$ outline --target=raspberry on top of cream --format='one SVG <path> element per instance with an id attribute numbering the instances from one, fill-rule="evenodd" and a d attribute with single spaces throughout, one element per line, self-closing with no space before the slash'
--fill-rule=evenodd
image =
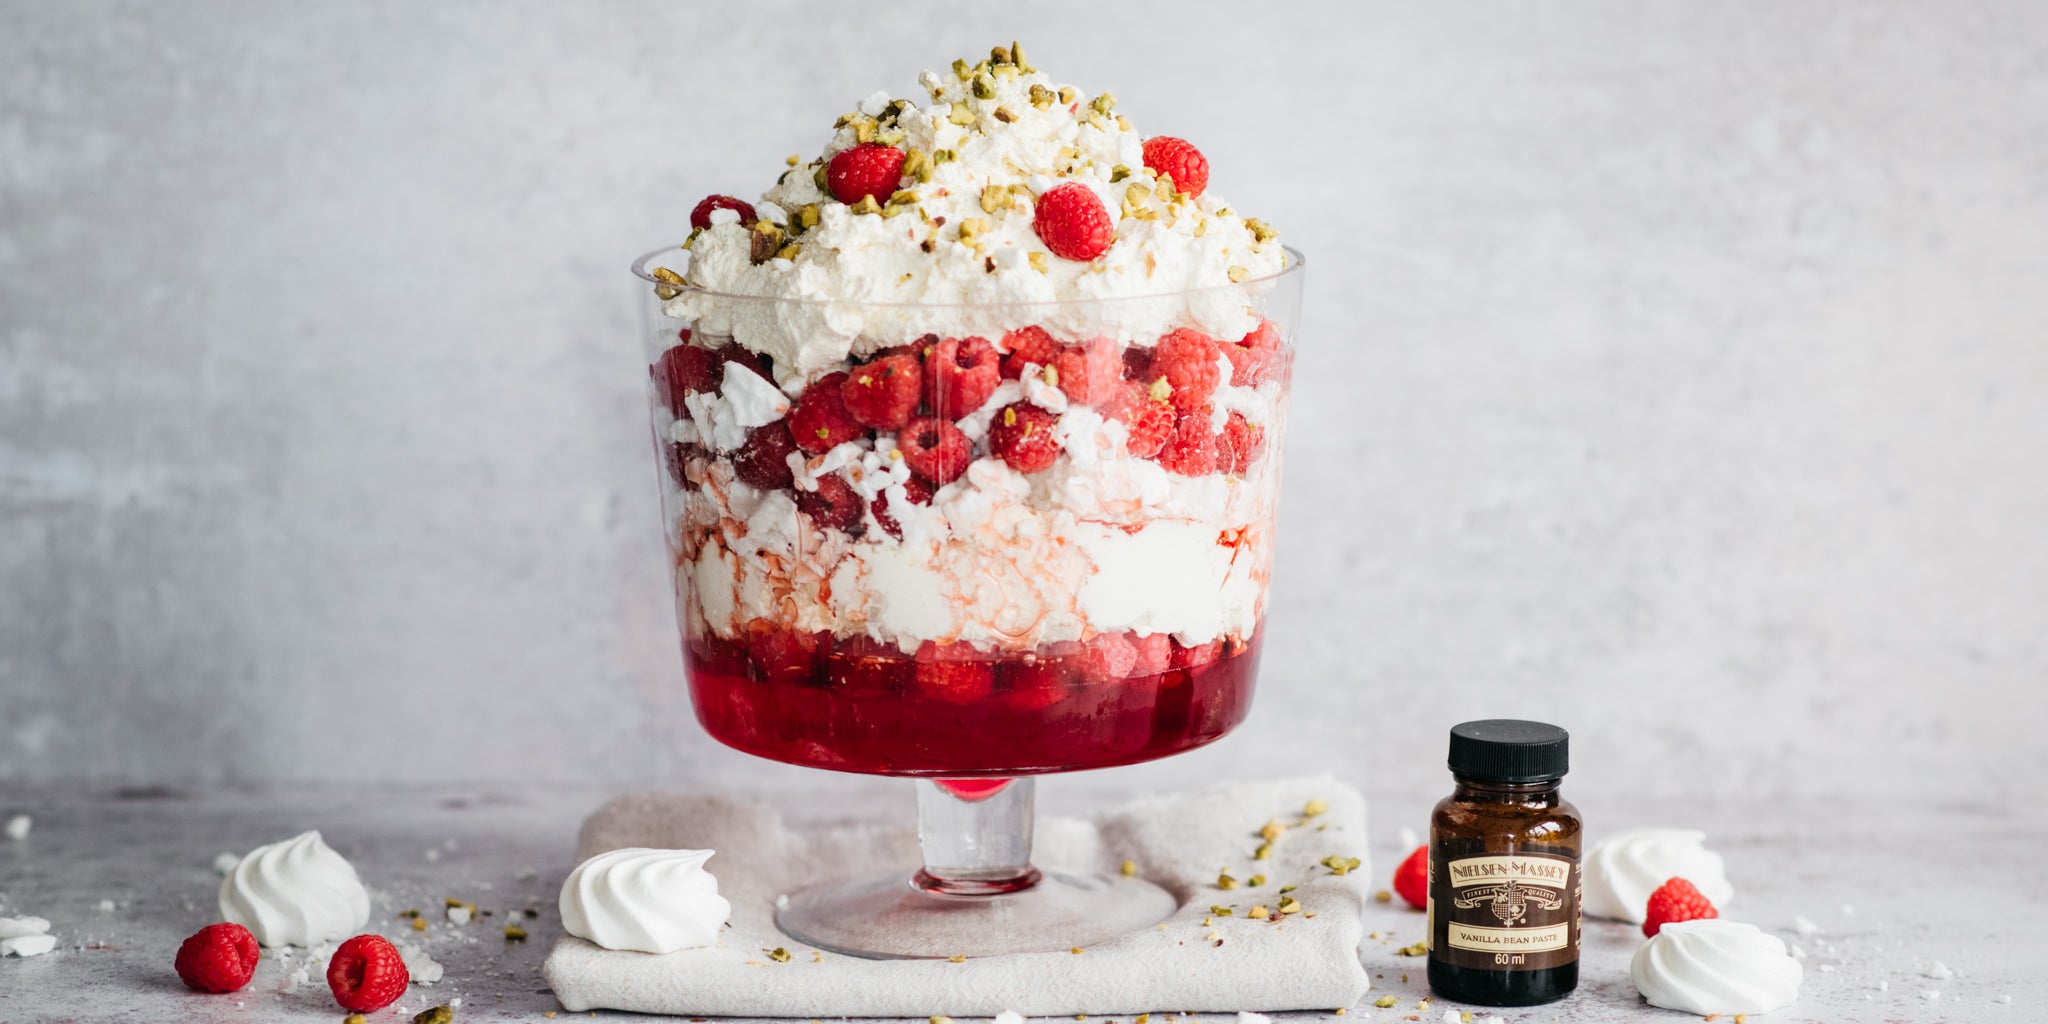
<path id="1" fill-rule="evenodd" d="M 1241 216 L 1207 189 L 1207 166 L 1193 146 L 1176 139 L 1143 137 L 1116 108 L 1114 96 L 1056 83 L 1030 64 L 1015 45 L 995 48 L 988 59 L 921 75 L 922 99 L 875 93 L 838 121 L 833 139 L 815 160 L 792 163 L 758 205 L 720 196 L 686 245 L 691 255 L 684 274 L 663 274 L 667 312 L 807 376 L 928 333 L 991 336 L 1033 320 L 1077 337 L 1104 335 L 1143 345 L 1175 326 L 1192 324 L 1217 337 L 1240 338 L 1257 325 L 1237 288 L 1218 287 L 1263 278 L 1283 270 L 1284 252 L 1267 225 Z M 1016 304 L 1143 297 L 1150 301 L 1018 311 Z"/>

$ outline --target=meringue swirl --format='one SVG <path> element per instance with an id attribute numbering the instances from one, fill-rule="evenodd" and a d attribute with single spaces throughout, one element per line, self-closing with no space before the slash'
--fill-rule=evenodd
<path id="1" fill-rule="evenodd" d="M 564 881 L 558 905 L 565 931 L 608 949 L 661 953 L 713 944 L 732 907 L 718 892 L 717 879 L 703 867 L 714 851 L 628 848 L 597 854 L 578 865 Z"/>
<path id="2" fill-rule="evenodd" d="M 1660 886 L 1673 877 L 1689 880 L 1710 902 L 1721 906 L 1734 895 L 1720 855 L 1704 848 L 1704 832 L 1683 829 L 1655 828 L 1621 832 L 1595 845 L 1584 857 L 1582 868 L 1583 889 L 1582 910 L 1586 915 L 1639 923 L 1645 920 L 1648 898 Z"/>
<path id="3" fill-rule="evenodd" d="M 1803 972 L 1801 965 L 1787 953 L 1785 942 L 1750 925 L 1718 919 L 1703 919 L 1667 924 L 1635 954 L 1630 973 L 1638 990 L 1652 1005 L 1697 1014 L 1766 1013 L 1795 1003 Z"/>
<path id="4" fill-rule="evenodd" d="M 351 935 L 368 923 L 369 897 L 350 863 L 324 843 L 319 831 L 309 831 L 294 838 L 258 848 L 243 856 L 223 881 L 218 895 L 222 919 L 246 926 L 262 946 L 310 946 Z"/>

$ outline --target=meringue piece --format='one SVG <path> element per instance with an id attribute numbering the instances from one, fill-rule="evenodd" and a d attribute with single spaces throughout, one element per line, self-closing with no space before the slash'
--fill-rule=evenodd
<path id="1" fill-rule="evenodd" d="M 1649 895 L 1671 878 L 1685 878 L 1719 908 L 1734 895 L 1720 855 L 1704 848 L 1704 832 L 1680 829 L 1654 828 L 1619 833 L 1595 845 L 1584 859 L 1582 909 L 1586 915 L 1640 923 L 1645 920 Z"/>
<path id="2" fill-rule="evenodd" d="M 558 903 L 565 931 L 608 949 L 661 953 L 713 944 L 732 907 L 718 892 L 716 878 L 703 867 L 714 851 L 628 848 L 595 855 L 577 866 L 564 882 Z"/>
<path id="3" fill-rule="evenodd" d="M 1783 941 L 1750 925 L 1721 919 L 1702 919 L 1667 924 L 1635 954 L 1631 971 L 1636 988 L 1652 1005 L 1699 1014 L 1760 1014 L 1783 1008 L 1795 1002 L 1804 970 L 1787 952 Z"/>
<path id="4" fill-rule="evenodd" d="M 30 957 L 47 953 L 55 947 L 55 937 L 47 934 L 34 934 L 14 937 L 0 940 L 0 957 Z"/>
<path id="5" fill-rule="evenodd" d="M 14 918 L 0 918 L 0 940 L 47 933 L 51 924 L 44 918 L 29 916 Z"/>
<path id="6" fill-rule="evenodd" d="M 401 943 L 397 947 L 413 984 L 432 985 L 440 981 L 444 975 L 444 967 L 430 956 L 423 947 L 408 943 Z"/>
<path id="7" fill-rule="evenodd" d="M 17 841 L 25 839 L 31 831 L 33 820 L 28 814 L 17 814 L 7 820 L 3 829 L 9 839 Z"/>
<path id="8" fill-rule="evenodd" d="M 243 856 L 221 884 L 218 907 L 224 920 L 245 925 L 262 946 L 308 946 L 353 935 L 366 924 L 369 914 L 368 895 L 351 864 L 325 844 L 318 831 L 309 831 L 289 840 L 260 847 Z"/>

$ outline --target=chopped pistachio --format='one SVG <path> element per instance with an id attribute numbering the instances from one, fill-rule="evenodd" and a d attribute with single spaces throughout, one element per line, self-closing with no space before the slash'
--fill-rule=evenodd
<path id="1" fill-rule="evenodd" d="M 1134 1020 L 1133 1024 L 1148 1024 L 1150 1017 L 1149 1013 L 1140 1013 Z"/>
<path id="2" fill-rule="evenodd" d="M 970 91 L 975 98 L 984 100 L 993 99 L 996 94 L 996 86 L 993 78 L 985 72 L 977 75 L 970 83 Z"/>
<path id="3" fill-rule="evenodd" d="M 827 165 L 821 162 L 815 169 L 813 175 L 814 182 L 819 192 L 829 194 L 829 185 L 827 175 Z"/>
<path id="4" fill-rule="evenodd" d="M 1278 905 L 1279 912 L 1283 914 L 1290 914 L 1300 912 L 1302 908 L 1298 900 L 1290 896 L 1283 897 Z"/>
<path id="5" fill-rule="evenodd" d="M 875 140 L 876 124 L 872 119 L 862 118 L 853 122 L 852 126 L 855 132 L 856 140 L 861 143 L 867 143 Z"/>
<path id="6" fill-rule="evenodd" d="M 964 955 L 957 954 L 948 957 L 948 962 L 955 963 L 963 963 L 966 958 Z"/>
<path id="7" fill-rule="evenodd" d="M 1248 269 L 1240 265 L 1231 265 L 1227 271 L 1227 276 L 1230 281 L 1234 283 L 1240 283 L 1246 280 L 1250 277 L 1250 273 Z"/>
<path id="8" fill-rule="evenodd" d="M 980 196 L 980 205 L 984 212 L 993 214 L 1007 205 L 1009 194 L 1007 186 L 991 184 L 983 189 Z"/>
<path id="9" fill-rule="evenodd" d="M 450 1024 L 453 1020 L 453 1011 L 451 1007 L 445 1004 L 431 1008 L 413 1016 L 413 1024 Z"/>
<path id="10" fill-rule="evenodd" d="M 1084 953 L 1085 949 L 1083 947 L 1075 946 L 1070 949 L 1070 953 L 1077 955 Z"/>
<path id="11" fill-rule="evenodd" d="M 1261 827 L 1258 834 L 1264 839 L 1269 840 L 1277 839 L 1284 831 L 1284 827 L 1275 819 L 1271 819 Z M 1132 186 L 1135 188 L 1140 186 Z"/>
<path id="12" fill-rule="evenodd" d="M 1216 884 L 1218 888 L 1226 890 L 1233 890 L 1237 888 L 1239 884 L 1237 880 L 1227 873 L 1221 873 L 1218 878 Z M 1166 379 L 1161 376 L 1159 383 L 1163 383 Z M 1172 386 L 1168 385 L 1169 393 Z"/>
<path id="13" fill-rule="evenodd" d="M 789 260 L 795 260 L 802 250 L 802 243 L 789 242 L 776 251 L 773 258 Z"/>
<path id="14" fill-rule="evenodd" d="M 1278 893 L 1285 894 L 1294 891 L 1298 886 L 1290 883 L 1279 888 Z"/>
<path id="15" fill-rule="evenodd" d="M 1331 855 L 1322 859 L 1319 863 L 1328 868 L 1335 874 L 1343 875 L 1362 866 L 1362 860 L 1354 857 L 1348 858 L 1335 855 Z"/>
<path id="16" fill-rule="evenodd" d="M 907 137 L 907 133 L 898 128 L 889 128 L 878 132 L 875 137 L 875 141 L 887 146 L 899 146 Z"/>
<path id="17" fill-rule="evenodd" d="M 367 1019 L 362 1013 L 352 1013 L 343 1018 L 343 1024 L 368 1024 Z"/>
<path id="18" fill-rule="evenodd" d="M 1148 390 L 1149 397 L 1155 401 L 1165 402 L 1170 399 L 1173 391 L 1172 385 L 1162 376 L 1153 381 Z"/>
<path id="19" fill-rule="evenodd" d="M 528 933 L 524 928 L 518 925 L 508 924 L 503 929 L 504 938 L 508 941 L 523 941 L 528 938 Z"/>
<path id="20" fill-rule="evenodd" d="M 863 196 L 859 201 L 851 206 L 851 212 L 855 214 L 877 214 L 881 212 L 881 207 L 872 194 Z"/>
<path id="21" fill-rule="evenodd" d="M 1201 219 L 1196 221 L 1192 232 L 1194 237 L 1202 237 L 1206 235 L 1208 223 L 1206 219 Z"/>
<path id="22" fill-rule="evenodd" d="M 413 917 L 411 924 L 412 930 L 425 932 L 428 928 L 428 923 L 425 917 Z M 656 293 L 659 294 L 659 288 Z"/>
<path id="23" fill-rule="evenodd" d="M 1115 121 L 1120 129 L 1124 131 L 1131 131 L 1131 123 L 1121 114 L 1115 116 Z"/>
<path id="24" fill-rule="evenodd" d="M 1221 917 L 1230 917 L 1234 915 L 1234 908 L 1218 905 L 1212 905 L 1210 912 L 1212 916 Z"/>
<path id="25" fill-rule="evenodd" d="M 1386 995 L 1381 997 L 1375 1001 L 1374 1006 L 1381 1008 L 1391 1008 L 1397 1005 L 1399 1001 L 1397 997 L 1390 995 Z"/>
<path id="26" fill-rule="evenodd" d="M 1072 104 L 1077 100 L 1078 96 L 1077 92 L 1070 86 L 1061 86 L 1057 93 L 1059 101 L 1063 104 Z"/>
<path id="27" fill-rule="evenodd" d="M 1270 910 L 1264 905 L 1254 905 L 1248 913 L 1248 917 L 1261 920 L 1266 919 L 1270 916 Z"/>
<path id="28" fill-rule="evenodd" d="M 801 229 L 808 229 L 814 227 L 819 223 L 820 215 L 820 205 L 813 203 L 801 207 L 798 212 L 797 221 Z"/>
<path id="29" fill-rule="evenodd" d="M 929 1024 L 953 1024 L 952 1017 L 941 1015 L 933 1015 L 929 1017 Z"/>
<path id="30" fill-rule="evenodd" d="M 902 175 L 913 178 L 921 183 L 929 181 L 932 165 L 930 156 L 924 151 L 915 148 L 907 150 L 901 170 Z"/>
<path id="31" fill-rule="evenodd" d="M 1137 865 L 1135 861 L 1130 859 L 1124 859 L 1120 866 L 1120 873 L 1124 876 L 1128 877 L 1137 875 Z"/>
<path id="32" fill-rule="evenodd" d="M 1376 902 L 1385 903 L 1391 902 L 1392 896 L 1391 891 L 1382 889 L 1375 892 L 1373 897 Z"/>
<path id="33" fill-rule="evenodd" d="M 1097 95 L 1090 103 L 1090 107 L 1095 113 L 1106 116 L 1114 109 L 1116 101 L 1112 93 L 1104 92 Z"/>
<path id="34" fill-rule="evenodd" d="M 990 222 L 982 218 L 964 218 L 958 226 L 959 239 L 964 243 L 971 243 L 982 233 L 990 229 Z"/>
<path id="35" fill-rule="evenodd" d="M 1011 62 L 1022 70 L 1027 71 L 1032 70 L 1019 43 L 1013 40 L 1009 48 Z M 1142 1020 L 1139 1024 L 1143 1024 Z"/>
<path id="36" fill-rule="evenodd" d="M 957 155 L 952 150 L 935 150 L 932 154 L 931 158 L 934 165 L 943 164 L 957 159 Z"/>
<path id="37" fill-rule="evenodd" d="M 1029 93 L 1030 101 L 1033 107 L 1039 109 L 1049 109 L 1057 99 L 1057 95 L 1049 88 L 1042 84 L 1034 83 L 1030 88 Z"/>
<path id="38" fill-rule="evenodd" d="M 962 81 L 968 80 L 972 73 L 971 67 L 964 58 L 957 58 L 952 63 L 951 68 L 956 78 Z"/>
<path id="39" fill-rule="evenodd" d="M 792 958 L 790 953 L 785 947 L 777 947 L 767 953 L 770 959 L 780 963 L 787 962 Z"/>
<path id="40" fill-rule="evenodd" d="M 1270 840 L 1261 844 L 1255 851 L 1253 856 L 1255 860 L 1263 861 L 1271 859 L 1272 849 L 1273 845 Z"/>
<path id="41" fill-rule="evenodd" d="M 1027 254 L 1027 260 L 1033 269 L 1043 274 L 1049 272 L 1049 255 L 1041 251 L 1033 251 Z"/>
<path id="42" fill-rule="evenodd" d="M 1248 879 L 1248 884 L 1253 887 L 1259 887 L 1265 885 L 1267 880 L 1265 875 L 1261 874 L 1255 874 Z"/>
<path id="43" fill-rule="evenodd" d="M 1126 166 L 1120 164 L 1113 166 L 1110 180 L 1111 184 L 1120 182 L 1131 175 L 1131 170 Z"/>
<path id="44" fill-rule="evenodd" d="M 975 116 L 973 111 L 966 101 L 954 101 L 951 107 L 948 120 L 955 125 L 967 126 L 975 123 Z"/>
<path id="45" fill-rule="evenodd" d="M 1012 62 L 1011 51 L 1008 47 L 998 45 L 991 48 L 989 60 L 993 64 L 1007 64 Z"/>
<path id="46" fill-rule="evenodd" d="M 1262 244 L 1277 237 L 1277 232 L 1261 220 L 1254 218 L 1247 218 L 1245 222 L 1246 228 L 1253 234 L 1255 241 Z"/>
<path id="47" fill-rule="evenodd" d="M 1428 955 L 1427 941 L 1421 941 L 1412 945 L 1401 948 L 1396 951 L 1398 955 L 1406 957 L 1416 957 Z"/>
<path id="48" fill-rule="evenodd" d="M 1338 1007 L 1333 1010 L 1333 1014 L 1337 1016 L 1344 1016 L 1347 1012 L 1347 1008 L 1343 1007 Z"/>
<path id="49" fill-rule="evenodd" d="M 1311 799 L 1304 807 L 1303 813 L 1304 817 L 1313 817 L 1321 815 L 1327 811 L 1327 803 L 1320 799 Z"/>
<path id="50" fill-rule="evenodd" d="M 998 122 L 1005 123 L 1013 123 L 1015 119 L 1015 115 L 1010 112 L 1007 107 L 999 106 L 995 110 L 992 115 Z"/>
<path id="51" fill-rule="evenodd" d="M 916 191 L 911 189 L 894 191 L 887 201 L 888 205 L 913 205 L 919 201 L 920 197 Z"/>

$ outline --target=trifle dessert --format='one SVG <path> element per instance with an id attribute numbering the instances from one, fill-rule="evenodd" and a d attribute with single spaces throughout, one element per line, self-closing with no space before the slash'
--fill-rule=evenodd
<path id="1" fill-rule="evenodd" d="M 693 703 L 704 726 L 725 744 L 780 761 L 848 771 L 971 780 L 1117 765 L 1163 756 L 1217 739 L 1244 717 L 1251 696 L 1269 575 L 1300 258 L 1211 190 L 1207 160 L 1187 139 L 1143 136 L 1108 95 L 1051 80 L 1014 45 L 922 75 L 913 96 L 876 92 L 842 115 L 815 157 L 792 156 L 758 198 L 711 195 L 691 210 L 688 241 L 636 265 L 656 296 L 650 375 L 673 576 Z"/>

